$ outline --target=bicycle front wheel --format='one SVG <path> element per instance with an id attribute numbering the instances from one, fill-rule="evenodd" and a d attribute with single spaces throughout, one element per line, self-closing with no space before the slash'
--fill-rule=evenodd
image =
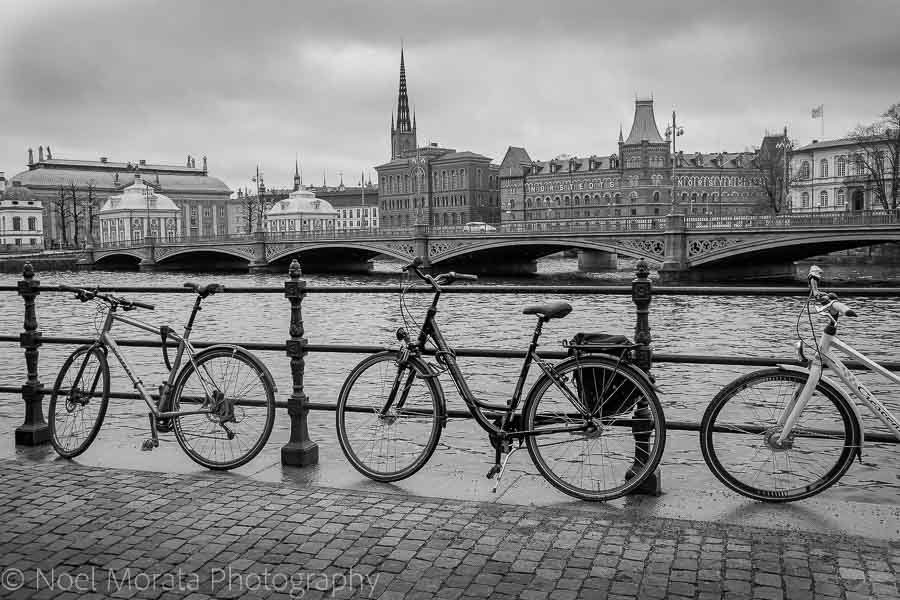
<path id="1" fill-rule="evenodd" d="M 105 355 L 99 346 L 84 346 L 75 350 L 64 363 L 54 384 L 49 404 L 48 417 L 51 443 L 58 454 L 66 458 L 72 458 L 84 452 L 94 440 L 103 422 L 107 408 L 110 388 L 110 377 L 108 363 Z"/>
<path id="2" fill-rule="evenodd" d="M 398 352 L 383 352 L 366 358 L 355 367 L 342 386 L 336 407 L 336 419 L 338 440 L 347 459 L 358 471 L 373 480 L 384 482 L 398 481 L 414 474 L 428 461 L 437 446 L 443 424 L 442 394 L 424 363 L 412 358 L 400 367 L 397 363 Z"/>
<path id="3" fill-rule="evenodd" d="M 808 380 L 808 374 L 773 368 L 762 370 L 740 377 L 721 390 L 706 409 L 701 423 L 700 440 L 703 457 L 713 474 L 729 488 L 749 498 L 771 502 L 786 502 L 811 497 L 832 485 L 846 472 L 859 448 L 861 433 L 854 411 L 843 396 L 831 388 L 820 383 L 815 389 L 790 435 L 779 445 L 777 438 L 782 429 L 777 424 L 787 404 L 799 395 Z"/>
<path id="4" fill-rule="evenodd" d="M 239 467 L 253 459 L 264 447 L 272 430 L 275 416 L 275 394 L 274 385 L 265 371 L 248 352 L 231 348 L 217 348 L 201 353 L 180 372 L 173 387 L 172 410 L 176 412 L 198 411 L 198 414 L 184 414 L 173 417 L 173 427 L 178 443 L 189 457 L 199 464 L 210 469 L 225 470 Z"/>
<path id="5" fill-rule="evenodd" d="M 523 410 L 527 446 L 535 466 L 552 485 L 569 495 L 589 501 L 606 501 L 625 495 L 639 487 L 655 470 L 663 454 L 666 434 L 663 409 L 652 387 L 634 368 L 599 355 L 569 359 L 555 366 L 553 376 L 544 375 L 534 384 Z"/>

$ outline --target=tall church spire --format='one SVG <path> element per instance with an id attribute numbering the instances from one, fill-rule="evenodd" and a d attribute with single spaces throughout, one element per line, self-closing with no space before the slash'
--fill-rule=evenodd
<path id="1" fill-rule="evenodd" d="M 401 49 L 401 57 L 398 102 L 397 107 L 397 130 L 400 132 L 409 132 L 412 128 L 410 120 L 409 107 L 403 49 Z"/>
<path id="2" fill-rule="evenodd" d="M 405 55 L 404 50 L 401 46 L 401 53 L 399 87 L 395 125 L 392 117 L 391 143 L 392 149 L 392 159 L 404 156 L 414 151 L 417 146 L 415 116 L 410 121 L 410 111 L 405 68 Z"/>

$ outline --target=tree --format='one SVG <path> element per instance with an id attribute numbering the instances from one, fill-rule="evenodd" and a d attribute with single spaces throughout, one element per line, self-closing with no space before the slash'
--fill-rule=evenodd
<path id="1" fill-rule="evenodd" d="M 765 193 L 765 209 L 775 214 L 779 214 L 785 209 L 784 202 L 791 185 L 797 178 L 786 168 L 790 163 L 790 151 L 792 146 L 785 130 L 783 135 L 767 135 L 763 140 L 762 146 L 752 161 L 759 173 L 751 177 L 752 183 Z"/>
<path id="2" fill-rule="evenodd" d="M 263 222 L 265 204 L 262 199 L 262 196 L 258 195 L 252 196 L 245 193 L 241 198 L 241 224 L 246 233 L 251 233 L 259 229 L 258 224 Z"/>
<path id="3" fill-rule="evenodd" d="M 74 180 L 69 180 L 68 189 L 69 199 L 71 203 L 71 207 L 69 213 L 73 223 L 73 242 L 77 247 L 79 244 L 79 230 L 83 227 L 82 222 L 84 209 L 79 205 L 78 189 Z"/>
<path id="4" fill-rule="evenodd" d="M 850 157 L 850 165 L 855 169 L 854 173 L 858 176 L 866 176 L 866 187 L 871 189 L 885 210 L 897 210 L 900 193 L 900 103 L 895 103 L 884 112 L 879 120 L 867 125 L 859 125 L 848 134 L 854 142 L 854 156 Z"/>
<path id="5" fill-rule="evenodd" d="M 97 199 L 96 184 L 95 180 L 90 180 L 85 188 L 86 196 L 85 212 L 86 238 L 90 244 L 95 243 L 94 232 L 95 226 L 99 224 L 99 207 L 96 203 Z"/>
<path id="6" fill-rule="evenodd" d="M 64 247 L 68 245 L 68 222 L 70 215 L 67 199 L 68 198 L 66 190 L 64 186 L 60 185 L 57 190 L 57 194 L 52 200 L 52 210 L 58 218 L 59 229 L 61 237 L 61 243 Z"/>

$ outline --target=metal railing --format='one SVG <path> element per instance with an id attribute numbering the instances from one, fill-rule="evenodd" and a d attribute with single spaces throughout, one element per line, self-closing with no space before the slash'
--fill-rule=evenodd
<path id="1" fill-rule="evenodd" d="M 399 293 L 401 286 L 324 286 L 308 287 L 300 277 L 300 267 L 295 259 L 289 269 L 289 278 L 282 287 L 228 287 L 226 291 L 232 294 L 283 294 L 289 301 L 291 314 L 288 338 L 284 343 L 240 343 L 249 350 L 285 353 L 290 358 L 293 392 L 287 400 L 276 402 L 277 407 L 287 408 L 291 423 L 291 436 L 282 453 L 283 464 L 306 465 L 317 461 L 317 446 L 309 439 L 306 419 L 309 410 L 335 410 L 335 404 L 310 403 L 304 392 L 305 357 L 309 352 L 366 354 L 382 351 L 384 346 L 365 345 L 309 344 L 303 332 L 302 299 L 309 294 Z M 630 286 L 467 286 L 444 288 L 445 293 L 608 295 L 631 295 L 636 309 L 634 340 L 638 347 L 632 360 L 640 367 L 648 371 L 654 363 L 765 366 L 800 363 L 793 357 L 754 357 L 657 353 L 651 351 L 649 308 L 654 295 L 750 295 L 805 296 L 808 289 L 799 287 L 711 287 L 667 286 L 654 288 L 649 280 L 649 269 L 639 261 L 635 278 Z M 92 342 L 92 338 L 43 336 L 38 327 L 35 297 L 44 292 L 63 292 L 60 286 L 40 284 L 30 264 L 26 264 L 22 280 L 15 286 L 0 286 L 0 293 L 16 292 L 23 298 L 25 306 L 24 331 L 17 335 L 0 335 L 0 343 L 18 343 L 24 350 L 26 366 L 26 382 L 20 386 L 0 382 L 0 393 L 21 394 L 25 405 L 25 421 L 15 432 L 16 444 L 33 445 L 49 441 L 49 431 L 42 412 L 42 398 L 49 392 L 38 379 L 38 348 L 45 344 L 79 345 Z M 454 348 L 456 356 L 486 358 L 523 358 L 525 350 L 490 348 Z M 144 292 L 157 293 L 194 293 L 183 287 L 149 286 L 118 287 L 114 290 L 123 294 Z M 849 295 L 892 297 L 900 296 L 899 288 L 842 288 L 842 293 Z M 116 340 L 120 346 L 160 348 L 162 342 L 149 340 Z M 690 431 L 700 430 L 697 422 L 667 421 L 667 429 Z M 897 443 L 892 434 L 866 433 L 866 441 Z M 551 359 L 563 358 L 568 355 L 562 351 L 547 351 L 541 355 Z M 109 396 L 117 398 L 138 398 L 130 392 L 112 392 Z M 900 372 L 900 362 L 883 362 L 883 367 Z M 195 347 L 204 348 L 223 341 L 191 342 Z M 468 411 L 453 410 L 449 413 L 455 417 L 469 417 Z M 413 288 L 412 293 L 431 293 L 427 288 Z M 847 361 L 849 368 L 862 367 L 858 362 Z M 98 288 L 105 292 L 113 288 Z"/>
<path id="2" fill-rule="evenodd" d="M 879 225 L 895 225 L 900 223 L 897 211 L 870 210 L 862 211 L 844 211 L 803 212 L 775 215 L 738 215 L 720 216 L 710 215 L 685 217 L 685 228 L 690 229 L 705 229 L 734 230 L 820 227 L 825 228 L 848 226 Z"/>

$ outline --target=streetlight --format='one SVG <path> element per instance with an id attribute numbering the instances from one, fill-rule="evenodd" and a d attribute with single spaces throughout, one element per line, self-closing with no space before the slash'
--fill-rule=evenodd
<path id="1" fill-rule="evenodd" d="M 256 175 L 250 179 L 257 184 L 257 202 L 256 213 L 257 231 L 262 230 L 263 194 L 265 190 L 263 175 L 259 169 L 259 165 L 256 166 Z M 252 228 L 252 214 L 250 219 L 248 219 L 251 230 Z"/>
<path id="2" fill-rule="evenodd" d="M 676 114 L 674 110 L 672 112 L 672 120 L 671 125 L 667 126 L 665 133 L 667 140 L 671 135 L 672 145 L 672 156 L 671 163 L 672 171 L 671 178 L 672 190 L 671 205 L 670 209 L 673 213 L 677 203 L 676 196 L 676 168 L 677 158 L 675 146 L 675 140 L 677 136 L 684 135 L 684 128 L 676 125 Z"/>
<path id="3" fill-rule="evenodd" d="M 790 211 L 791 207 L 788 201 L 788 189 L 789 167 L 789 154 L 793 147 L 792 143 L 788 137 L 786 124 L 783 131 L 783 137 L 782 141 L 776 144 L 776 148 L 783 151 L 782 152 L 784 167 L 782 186 L 782 208 Z"/>

